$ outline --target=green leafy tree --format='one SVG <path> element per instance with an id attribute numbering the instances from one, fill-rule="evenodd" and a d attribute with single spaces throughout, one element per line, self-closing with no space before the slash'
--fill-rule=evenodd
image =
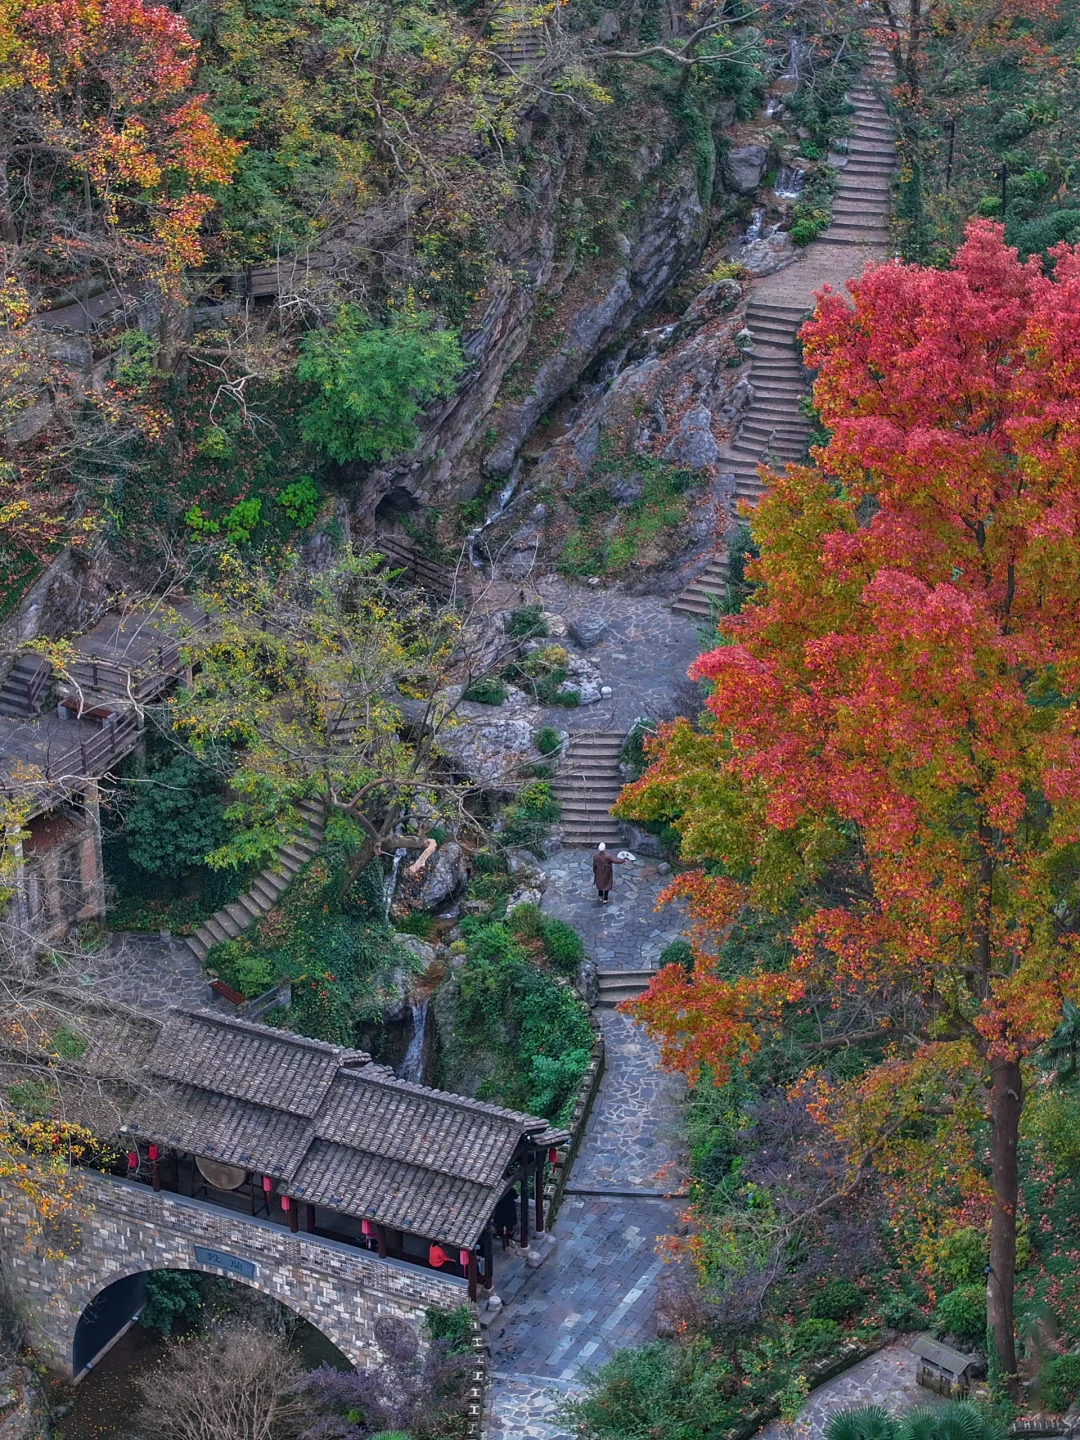
<path id="1" fill-rule="evenodd" d="M 125 781 L 124 788 L 135 800 L 124 819 L 124 834 L 130 859 L 148 873 L 176 879 L 205 861 L 206 855 L 225 842 L 228 828 L 224 813 L 220 770 L 187 753 L 180 751 L 143 767 L 139 774 Z"/>
<path id="2" fill-rule="evenodd" d="M 462 619 L 451 606 L 438 607 L 396 585 L 379 570 L 381 556 L 348 549 L 326 571 L 307 571 L 295 556 L 280 572 L 245 564 L 232 551 L 224 554 L 220 579 L 200 596 L 211 622 L 190 640 L 195 679 L 173 702 L 175 723 L 198 753 L 227 742 L 237 749 L 230 787 L 235 799 L 225 812 L 235 832 L 206 857 L 214 868 L 268 862 L 284 844 L 307 832 L 297 804 L 304 798 L 320 799 L 331 817 L 352 820 L 364 834 L 341 871 L 345 888 L 380 854 L 400 848 L 422 851 L 416 873 L 438 846 L 434 833 L 470 823 L 463 806 L 465 789 L 444 765 L 438 741 L 451 715 L 444 693 L 453 666 L 463 663 Z"/>
<path id="3" fill-rule="evenodd" d="M 456 332 L 437 328 L 432 314 L 404 312 L 387 327 L 372 325 L 356 306 L 342 306 L 333 325 L 304 336 L 296 375 L 312 388 L 302 421 L 303 436 L 339 462 L 380 460 L 414 447 L 419 437 L 415 418 L 425 403 L 449 392 L 465 363 Z"/>

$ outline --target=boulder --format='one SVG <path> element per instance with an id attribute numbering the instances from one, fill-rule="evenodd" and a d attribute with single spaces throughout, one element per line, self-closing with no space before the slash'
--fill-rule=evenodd
<path id="1" fill-rule="evenodd" d="M 626 842 L 630 849 L 637 854 L 658 859 L 663 853 L 659 837 L 634 825 L 625 825 Z"/>
<path id="2" fill-rule="evenodd" d="M 760 186 L 768 160 L 768 147 L 759 144 L 745 145 L 729 149 L 725 162 L 725 176 L 728 186 L 738 194 L 751 194 Z"/>
<path id="3" fill-rule="evenodd" d="M 597 967 L 595 961 L 586 956 L 579 964 L 577 976 L 577 989 L 585 1003 L 591 1008 L 595 1008 L 599 1002 L 599 989 Z"/>
<path id="4" fill-rule="evenodd" d="M 618 506 L 628 506 L 636 502 L 641 497 L 644 487 L 640 477 L 636 474 L 630 477 L 617 479 L 609 486 L 609 492 Z"/>
<path id="5" fill-rule="evenodd" d="M 522 764 L 535 758 L 533 735 L 540 720 L 533 721 L 529 710 L 515 710 L 513 714 L 502 713 L 509 707 L 503 706 L 483 717 L 467 718 L 465 723 L 453 729 L 448 728 L 440 734 L 440 746 L 472 780 L 489 785 L 513 785 L 520 777 Z"/>
<path id="6" fill-rule="evenodd" d="M 47 1440 L 50 1433 L 47 1406 L 39 1379 L 28 1366 L 11 1360 L 0 1352 L 0 1435 L 5 1440 Z"/>
<path id="7" fill-rule="evenodd" d="M 449 840 L 439 847 L 427 862 L 419 878 L 419 904 L 424 909 L 434 909 L 450 898 L 464 880 L 463 853 L 457 841 Z"/>
<path id="8" fill-rule="evenodd" d="M 585 705 L 598 702 L 602 697 L 603 682 L 600 673 L 592 663 L 583 657 L 577 657 L 570 660 L 567 666 L 567 678 L 559 688 L 563 691 L 575 691 L 578 695 L 580 704 Z"/>
<path id="9" fill-rule="evenodd" d="M 570 637 L 582 648 L 589 649 L 601 642 L 608 630 L 608 626 L 603 617 L 594 613 L 583 612 L 567 616 L 567 626 Z"/>
<path id="10" fill-rule="evenodd" d="M 507 901 L 505 914 L 509 915 L 512 911 L 521 906 L 528 905 L 540 906 L 542 898 L 542 890 L 528 886 L 523 886 L 514 890 Z"/>
<path id="11" fill-rule="evenodd" d="M 739 262 L 752 274 L 759 277 L 773 273 L 794 262 L 797 257 L 794 245 L 788 232 L 779 232 L 767 238 L 762 238 L 752 242 L 739 251 Z"/>
<path id="12" fill-rule="evenodd" d="M 402 933 L 395 933 L 393 937 L 395 942 L 415 956 L 427 969 L 437 958 L 437 952 L 435 947 L 416 936 Z M 400 971 L 394 971 L 395 979 L 400 975 Z"/>
<path id="13" fill-rule="evenodd" d="M 597 39 L 599 43 L 609 45 L 619 39 L 620 33 L 620 23 L 617 13 L 612 10 L 606 10 L 600 15 L 597 25 Z"/>
<path id="14" fill-rule="evenodd" d="M 714 465 L 719 457 L 719 448 L 712 432 L 712 415 L 710 410 L 703 406 L 696 406 L 686 413 L 680 422 L 677 433 L 662 453 L 666 460 L 692 470 L 704 469 Z"/>

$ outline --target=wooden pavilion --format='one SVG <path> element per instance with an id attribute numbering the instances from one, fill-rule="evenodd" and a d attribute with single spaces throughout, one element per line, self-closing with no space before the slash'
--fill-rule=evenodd
<path id="1" fill-rule="evenodd" d="M 366 1054 L 205 1010 L 175 1010 L 159 1020 L 141 1020 L 131 1038 L 143 1054 L 131 1057 L 143 1078 L 120 1131 L 127 1148 L 127 1177 L 276 1222 L 468 1280 L 470 1299 L 493 1284 L 493 1218 L 496 1207 L 516 1186 L 519 1198 L 519 1235 L 527 1245 L 531 1222 L 544 1229 L 543 1168 L 569 1137 L 545 1120 L 401 1080 Z"/>

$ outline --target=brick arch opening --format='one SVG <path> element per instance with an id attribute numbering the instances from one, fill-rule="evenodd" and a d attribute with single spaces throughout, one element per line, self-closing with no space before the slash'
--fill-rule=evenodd
<path id="1" fill-rule="evenodd" d="M 77 1380 L 103 1355 L 137 1317 L 146 1297 L 146 1282 L 149 1274 L 166 1272 L 205 1274 L 263 1294 L 277 1302 L 311 1326 L 344 1362 L 342 1368 L 355 1368 L 360 1359 L 342 1346 L 340 1337 L 329 1334 L 323 1317 L 305 1311 L 305 1305 L 284 1300 L 267 1286 L 245 1277 L 221 1274 L 219 1270 L 197 1265 L 171 1265 L 149 1268 L 143 1265 L 111 1278 L 108 1283 L 89 1294 L 75 1318 L 69 1336 L 69 1354 L 72 1376 Z"/>

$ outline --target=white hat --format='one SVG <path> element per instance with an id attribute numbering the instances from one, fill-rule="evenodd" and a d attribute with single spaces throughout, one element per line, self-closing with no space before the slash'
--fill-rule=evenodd
<path id="1" fill-rule="evenodd" d="M 606 845 L 604 842 L 600 842 L 598 846 L 598 851 L 606 851 Z"/>

